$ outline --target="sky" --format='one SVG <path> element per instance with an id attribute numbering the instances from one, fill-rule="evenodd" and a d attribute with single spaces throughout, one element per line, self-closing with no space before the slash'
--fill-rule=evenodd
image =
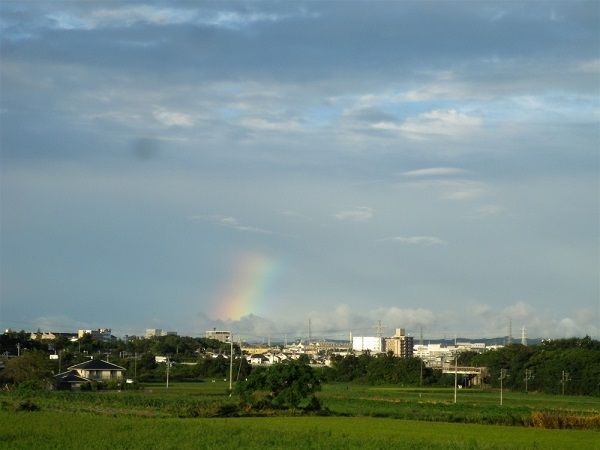
<path id="1" fill-rule="evenodd" d="M 424 338 L 505 336 L 511 323 L 513 336 L 556 338 L 588 335 L 600 339 L 600 7 L 598 2 L 441 2 L 379 1 L 286 2 L 87 2 L 3 0 L 0 9 L 0 328 L 53 331 L 109 327 L 115 335 L 142 334 L 146 328 L 160 328 L 198 337 L 214 327 L 251 339 L 306 337 L 309 319 L 313 336 L 374 335 L 379 320 L 387 334 L 399 327 Z"/>

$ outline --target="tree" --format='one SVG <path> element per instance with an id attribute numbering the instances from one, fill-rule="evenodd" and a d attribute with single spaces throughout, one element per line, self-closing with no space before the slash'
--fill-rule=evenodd
<path id="1" fill-rule="evenodd" d="M 243 403 L 248 404 L 256 391 L 267 391 L 266 399 L 271 405 L 276 407 L 296 409 L 304 399 L 312 395 L 311 406 L 315 408 L 318 403 L 314 395 L 320 388 L 320 382 L 315 372 L 309 365 L 299 361 L 294 361 L 273 365 L 266 369 L 253 370 L 248 379 L 237 384 L 236 389 Z"/>
<path id="2" fill-rule="evenodd" d="M 52 382 L 52 377 L 51 364 L 46 353 L 39 351 L 29 351 L 21 356 L 10 359 L 7 363 L 5 369 L 2 373 L 2 377 L 3 381 L 23 386 L 39 389 L 47 387 Z"/>

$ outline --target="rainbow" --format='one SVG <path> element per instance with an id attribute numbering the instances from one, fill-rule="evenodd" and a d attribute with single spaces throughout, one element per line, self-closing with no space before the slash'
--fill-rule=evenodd
<path id="1" fill-rule="evenodd" d="M 215 303 L 212 314 L 214 318 L 219 319 L 239 320 L 244 315 L 260 312 L 261 305 L 266 302 L 269 289 L 280 267 L 278 262 L 262 254 L 253 253 L 239 256 L 234 263 L 231 277 L 227 285 Z"/>

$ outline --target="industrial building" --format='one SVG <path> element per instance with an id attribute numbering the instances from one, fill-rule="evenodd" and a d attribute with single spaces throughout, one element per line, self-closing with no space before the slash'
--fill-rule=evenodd
<path id="1" fill-rule="evenodd" d="M 352 350 L 359 352 L 369 351 L 372 353 L 382 353 L 384 348 L 383 345 L 383 338 L 379 337 L 358 336 L 354 336 L 352 340 Z"/>

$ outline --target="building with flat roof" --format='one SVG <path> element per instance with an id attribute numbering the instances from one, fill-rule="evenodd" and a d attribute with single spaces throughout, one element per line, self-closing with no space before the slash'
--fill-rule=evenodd
<path id="1" fill-rule="evenodd" d="M 410 336 L 406 336 L 404 328 L 397 328 L 394 336 L 385 339 L 385 348 L 386 352 L 392 352 L 394 356 L 405 358 L 412 357 L 413 353 L 414 339 Z"/>
<path id="2" fill-rule="evenodd" d="M 165 336 L 177 336 L 177 332 L 173 331 L 169 331 L 161 329 L 146 329 L 145 334 L 145 338 L 149 338 Z"/>
<path id="3" fill-rule="evenodd" d="M 214 339 L 223 342 L 229 342 L 231 336 L 231 332 L 229 331 L 222 331 L 214 329 L 212 330 L 207 330 L 205 333 L 205 337 L 209 339 Z"/>
<path id="4" fill-rule="evenodd" d="M 112 334 L 112 330 L 109 328 L 101 328 L 99 329 L 79 329 L 77 335 L 79 339 L 86 335 L 90 335 L 93 339 L 102 341 L 109 342 L 116 339 Z"/>
<path id="5" fill-rule="evenodd" d="M 369 351 L 373 353 L 383 353 L 383 338 L 379 337 L 361 336 L 354 336 L 352 339 L 352 350 L 361 352 L 365 351 Z"/>

